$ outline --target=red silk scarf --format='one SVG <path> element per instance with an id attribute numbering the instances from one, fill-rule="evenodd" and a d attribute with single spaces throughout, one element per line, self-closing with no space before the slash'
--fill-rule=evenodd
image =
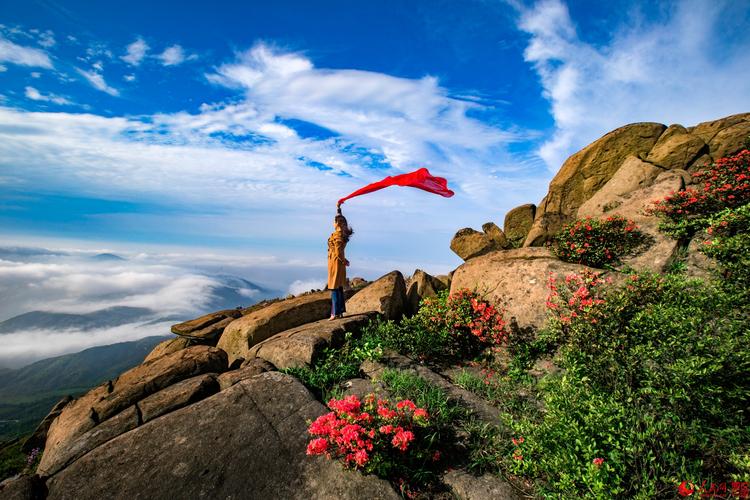
<path id="1" fill-rule="evenodd" d="M 455 193 L 447 187 L 447 181 L 445 178 L 432 176 L 426 168 L 421 168 L 413 172 L 394 176 L 390 176 L 380 181 L 370 184 L 359 189 L 338 201 L 337 205 L 341 205 L 347 200 L 351 198 L 382 189 L 389 186 L 403 186 L 416 188 L 446 197 L 452 197 Z"/>

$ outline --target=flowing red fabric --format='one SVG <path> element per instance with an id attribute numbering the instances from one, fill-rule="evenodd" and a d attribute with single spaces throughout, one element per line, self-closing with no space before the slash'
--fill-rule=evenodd
<path id="1" fill-rule="evenodd" d="M 421 168 L 413 172 L 394 176 L 390 176 L 380 181 L 368 185 L 355 191 L 347 196 L 339 200 L 337 205 L 341 205 L 348 199 L 395 185 L 399 186 L 412 187 L 420 189 L 446 197 L 452 197 L 455 193 L 447 187 L 447 179 L 440 177 L 432 176 L 426 168 Z"/>

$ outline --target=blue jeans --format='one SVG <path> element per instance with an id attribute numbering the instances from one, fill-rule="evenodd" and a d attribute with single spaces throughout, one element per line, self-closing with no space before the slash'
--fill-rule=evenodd
<path id="1" fill-rule="evenodd" d="M 343 287 L 339 287 L 331 290 L 332 304 L 332 310 L 331 315 L 342 315 L 345 311 L 345 307 L 344 298 Z"/>

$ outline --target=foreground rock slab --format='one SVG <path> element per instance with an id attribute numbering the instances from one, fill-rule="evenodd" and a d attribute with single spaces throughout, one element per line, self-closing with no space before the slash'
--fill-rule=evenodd
<path id="1" fill-rule="evenodd" d="M 154 498 L 259 499 L 274 498 L 297 499 L 395 499 L 400 498 L 388 483 L 375 477 L 343 470 L 339 464 L 320 457 L 311 458 L 305 455 L 307 421 L 325 413 L 326 409 L 294 378 L 278 372 L 268 372 L 243 381 L 203 401 L 161 417 L 116 438 L 86 455 L 47 481 L 50 499 Z"/>
<path id="2" fill-rule="evenodd" d="M 124 373 L 113 383 L 109 382 L 90 391 L 79 399 L 69 403 L 51 425 L 48 434 L 45 448 L 38 470 L 40 475 L 49 475 L 67 462 L 71 458 L 70 449 L 84 434 L 91 432 L 88 447 L 96 446 L 102 442 L 102 436 L 110 436 L 127 431 L 131 424 L 129 420 L 122 421 L 127 423 L 108 424 L 106 432 L 95 433 L 93 429 L 105 423 L 112 417 L 134 405 L 138 401 L 171 385 L 194 376 L 208 373 L 224 371 L 227 367 L 226 354 L 221 350 L 207 346 L 194 346 L 137 366 Z"/>
<path id="3" fill-rule="evenodd" d="M 516 500 L 521 498 L 513 489 L 509 484 L 500 478 L 489 474 L 485 474 L 477 477 L 463 471 L 453 470 L 443 476 L 443 482 L 450 487 L 452 492 L 458 500 Z"/>

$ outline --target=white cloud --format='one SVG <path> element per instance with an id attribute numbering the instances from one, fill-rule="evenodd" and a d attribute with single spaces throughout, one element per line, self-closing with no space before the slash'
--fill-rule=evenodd
<path id="1" fill-rule="evenodd" d="M 124 75 L 123 79 L 128 82 L 132 82 L 136 80 L 136 76 L 134 74 L 130 74 L 128 75 Z"/>
<path id="2" fill-rule="evenodd" d="M 49 69 L 53 68 L 52 61 L 47 53 L 39 49 L 18 45 L 6 39 L 0 35 L 0 62 L 8 63 L 33 67 L 39 67 Z"/>
<path id="3" fill-rule="evenodd" d="M 163 66 L 171 66 L 178 65 L 185 61 L 186 57 L 183 48 L 179 45 L 176 44 L 165 49 L 161 54 L 157 56 L 162 62 Z"/>
<path id="4" fill-rule="evenodd" d="M 149 50 L 149 45 L 140 37 L 126 47 L 127 54 L 121 57 L 122 60 L 131 65 L 138 66 L 144 58 Z"/>
<path id="5" fill-rule="evenodd" d="M 64 105 L 73 104 L 67 98 L 53 94 L 46 95 L 42 94 L 36 89 L 32 87 L 28 86 L 25 89 L 25 96 L 31 100 L 40 101 L 45 101 L 54 103 L 60 105 Z"/>
<path id="6" fill-rule="evenodd" d="M 0 65 L 0 74 L 1 72 L 5 72 L 7 71 L 7 67 L 3 65 Z"/>
<path id="7" fill-rule="evenodd" d="M 30 73 L 30 75 L 31 77 L 37 79 L 41 77 L 41 73 L 37 72 L 34 72 Z"/>
<path id="8" fill-rule="evenodd" d="M 489 220 L 502 221 L 503 211 L 542 196 L 545 182 L 540 182 L 538 168 L 518 160 L 505 151 L 508 143 L 526 137 L 471 117 L 471 111 L 489 111 L 476 102 L 455 98 L 432 77 L 411 79 L 364 71 L 317 68 L 307 57 L 258 45 L 208 76 L 212 82 L 238 89 L 231 103 L 203 104 L 198 111 L 128 117 L 105 117 L 92 114 L 30 113 L 0 107 L 0 154 L 0 164 L 22 185 L 44 185 L 53 191 L 107 199 L 144 201 L 178 207 L 190 207 L 191 213 L 160 213 L 104 215 L 110 226 L 138 230 L 169 228 L 206 239 L 252 238 L 254 245 L 268 247 L 268 252 L 309 260 L 322 257 L 335 200 L 371 181 L 424 166 L 434 174 L 447 177 L 457 196 L 449 200 L 411 189 L 389 189 L 348 202 L 345 208 L 358 231 L 351 251 L 359 253 L 351 272 L 369 278 L 396 263 L 391 254 L 394 242 L 398 242 L 400 265 L 406 273 L 431 261 L 443 271 L 459 263 L 448 247 L 451 236 L 460 227 L 480 225 Z M 305 136 L 304 127 L 328 128 L 328 136 Z M 369 258 L 367 268 L 359 271 L 356 263 Z M 308 122 L 297 131 L 293 121 Z"/>
<path id="9" fill-rule="evenodd" d="M 103 75 L 95 71 L 86 71 L 76 67 L 76 71 L 88 81 L 93 87 L 110 95 L 115 96 L 119 96 L 119 91 L 116 89 L 108 85 L 104 79 Z"/>
<path id="10" fill-rule="evenodd" d="M 318 278 L 320 279 L 300 280 L 296 280 L 292 283 L 290 285 L 288 289 L 288 293 L 293 295 L 297 295 L 312 290 L 319 290 L 324 288 L 327 286 L 325 278 Z"/>
<path id="11" fill-rule="evenodd" d="M 561 0 L 541 0 L 529 9 L 522 8 L 518 27 L 531 36 L 523 56 L 538 73 L 555 122 L 554 136 L 540 147 L 539 153 L 551 171 L 556 171 L 569 155 L 609 131 L 627 123 L 642 121 L 653 121 L 688 125 L 748 110 L 750 105 L 750 41 L 741 26 L 736 31 L 731 50 L 726 45 L 731 38 L 732 9 L 740 6 L 707 0 L 690 0 L 667 5 L 665 21 L 645 21 L 633 11 L 624 25 L 615 28 L 611 39 L 596 45 L 582 40 L 566 6 Z"/>

